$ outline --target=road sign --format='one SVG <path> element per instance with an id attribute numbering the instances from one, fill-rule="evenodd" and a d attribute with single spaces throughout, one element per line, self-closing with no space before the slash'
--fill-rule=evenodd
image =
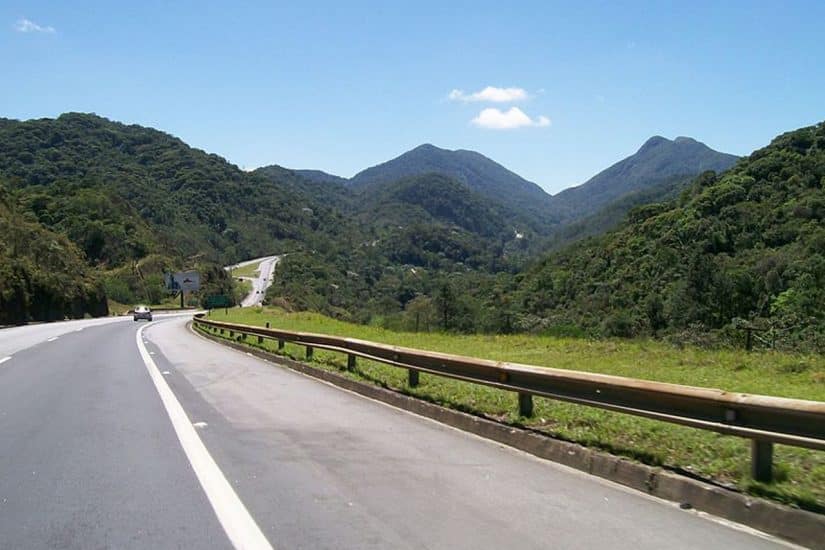
<path id="1" fill-rule="evenodd" d="M 224 307 L 225 308 L 231 305 L 229 297 L 225 295 L 211 295 L 206 298 L 206 308 L 209 309 Z"/>
<path id="2" fill-rule="evenodd" d="M 167 290 L 176 292 L 181 291 L 190 292 L 198 290 L 200 287 L 200 280 L 199 273 L 195 271 L 186 271 L 188 272 L 166 273 L 164 277 L 166 284 Z"/>

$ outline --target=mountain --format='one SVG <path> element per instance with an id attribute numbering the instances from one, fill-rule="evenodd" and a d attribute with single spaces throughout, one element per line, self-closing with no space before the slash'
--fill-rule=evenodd
<path id="1" fill-rule="evenodd" d="M 586 237 L 601 235 L 619 226 L 633 209 L 638 206 L 670 201 L 676 199 L 684 188 L 688 186 L 695 178 L 694 176 L 671 176 L 658 181 L 643 189 L 627 193 L 608 203 L 595 212 L 560 225 L 552 231 L 548 237 L 543 240 L 541 247 L 544 251 L 557 250 L 562 248 Z"/>
<path id="2" fill-rule="evenodd" d="M 195 149 L 169 134 L 145 127 L 117 123 L 92 114 L 68 113 L 57 118 L 22 121 L 0 119 L 0 179 L 5 180 L 22 213 L 51 232 L 64 235 L 75 244 L 88 265 L 106 273 L 107 286 L 123 298 L 153 296 L 162 283 L 159 271 L 193 266 L 200 262 L 222 265 L 279 251 L 330 247 L 339 234 L 347 231 L 347 220 L 324 199 L 317 199 L 309 181 L 287 170 L 267 177 L 245 172 L 218 156 Z"/>
<path id="3" fill-rule="evenodd" d="M 319 217 L 332 215 L 330 208 L 314 198 L 303 179 L 286 171 L 275 179 L 247 173 L 218 156 L 194 149 L 175 137 L 153 129 L 117 123 L 95 115 L 72 113 L 53 119 L 18 121 L 4 120 L 0 126 L 0 176 L 4 176 L 20 199 L 45 226 L 66 234 L 79 245 L 92 265 L 119 265 L 157 251 L 180 257 L 200 255 L 226 263 L 282 249 L 285 242 L 311 240 Z M 312 209 L 313 215 L 308 217 L 302 208 Z"/>
<path id="4" fill-rule="evenodd" d="M 352 187 L 363 194 L 373 192 L 377 187 L 407 177 L 433 173 L 441 174 L 465 184 L 472 190 L 487 198 L 497 202 L 510 214 L 519 218 L 517 223 L 526 224 L 535 231 L 546 232 L 554 223 L 547 213 L 551 197 L 534 183 L 528 181 L 479 153 L 465 150 L 450 151 L 426 143 L 391 160 L 358 173 L 349 181 Z"/>
<path id="5" fill-rule="evenodd" d="M 672 182 L 675 177 L 687 181 L 706 171 L 724 172 L 738 160 L 736 156 L 715 151 L 704 144 L 688 137 L 677 137 L 674 141 L 656 135 L 647 140 L 637 152 L 602 171 L 583 184 L 563 191 L 553 196 L 549 212 L 564 223 L 572 223 L 595 213 L 612 202 L 628 194 L 643 191 L 664 182 Z"/>
<path id="6" fill-rule="evenodd" d="M 511 225 L 504 214 L 500 205 L 478 193 L 462 182 L 440 174 L 425 174 L 403 178 L 378 187 L 362 201 L 359 212 L 364 221 L 381 226 L 409 225 L 415 223 L 436 223 L 461 229 L 480 236 L 489 237 L 499 236 L 508 231 Z"/>
<path id="7" fill-rule="evenodd" d="M 319 183 L 331 183 L 343 185 L 347 185 L 350 181 L 345 178 L 327 173 L 320 170 L 302 169 L 297 169 L 292 171 L 311 181 Z"/>
<path id="8" fill-rule="evenodd" d="M 518 294 L 525 313 L 536 326 L 572 323 L 603 334 L 624 336 L 677 331 L 701 332 L 711 329 L 732 329 L 739 318 L 771 330 L 778 342 L 809 349 L 825 350 L 825 143 L 825 122 L 781 135 L 722 174 L 704 173 L 682 192 L 677 202 L 636 207 L 619 229 L 600 238 L 584 241 L 540 261 L 521 278 Z"/>
<path id="9" fill-rule="evenodd" d="M 276 185 L 286 181 L 290 182 L 290 189 L 321 204 L 331 204 L 346 211 L 350 210 L 355 198 L 355 194 L 346 184 L 348 180 L 316 170 L 293 170 L 276 165 L 270 165 L 253 170 L 252 175 L 261 176 Z"/>

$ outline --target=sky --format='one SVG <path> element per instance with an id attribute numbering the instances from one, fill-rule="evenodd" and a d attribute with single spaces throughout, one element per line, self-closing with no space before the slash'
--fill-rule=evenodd
<path id="1" fill-rule="evenodd" d="M 652 135 L 693 137 L 718 150 L 743 156 L 768 143 L 776 134 L 825 120 L 825 1 L 540 2 L 312 2 L 49 2 L 4 0 L 0 5 L 0 117 L 19 119 L 54 117 L 68 111 L 93 112 L 114 120 L 158 128 L 247 169 L 268 165 L 320 169 L 346 178 L 425 142 L 449 149 L 474 149 L 553 193 L 580 183 L 635 151 Z"/>

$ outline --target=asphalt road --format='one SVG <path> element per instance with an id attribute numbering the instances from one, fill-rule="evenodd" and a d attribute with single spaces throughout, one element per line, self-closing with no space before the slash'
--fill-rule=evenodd
<path id="1" fill-rule="evenodd" d="M 776 548 L 780 542 L 476 437 L 350 393 L 200 338 L 187 328 L 185 317 L 158 318 L 151 324 L 109 320 L 40 325 L 0 331 L 0 363 L 0 548 L 267 548 L 487 548 Z"/>
<path id="2" fill-rule="evenodd" d="M 240 278 L 251 282 L 252 288 L 250 292 L 242 301 L 241 306 L 248 307 L 260 305 L 263 301 L 266 295 L 266 291 L 272 283 L 272 275 L 275 267 L 280 260 L 282 256 L 268 256 L 245 261 L 225 268 L 230 270 L 235 268 L 258 263 L 259 267 L 256 277 L 248 277 L 244 276 Z"/>

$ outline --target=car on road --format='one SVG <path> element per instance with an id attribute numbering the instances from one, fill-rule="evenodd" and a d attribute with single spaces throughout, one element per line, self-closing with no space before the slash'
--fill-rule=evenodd
<path id="1" fill-rule="evenodd" d="M 138 305 L 134 310 L 133 317 L 134 321 L 138 321 L 142 319 L 148 321 L 152 321 L 152 313 L 149 307 L 144 305 Z"/>

